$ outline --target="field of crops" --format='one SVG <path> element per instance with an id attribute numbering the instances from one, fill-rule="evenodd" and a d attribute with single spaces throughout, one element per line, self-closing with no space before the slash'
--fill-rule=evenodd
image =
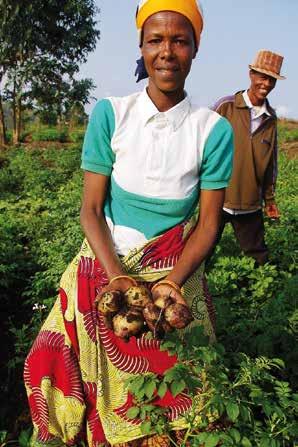
<path id="1" fill-rule="evenodd" d="M 210 447 L 221 445 L 227 447 L 292 447 L 296 445 L 298 434 L 298 369 L 298 351 L 297 346 L 298 324 L 297 228 L 298 214 L 297 192 L 298 140 L 298 123 L 284 121 L 279 123 L 280 156 L 277 200 L 282 215 L 278 222 L 266 221 L 266 237 L 271 253 L 271 263 L 256 269 L 253 261 L 241 255 L 230 228 L 226 229 L 208 271 L 208 281 L 217 309 L 217 345 L 208 347 L 199 333 L 195 335 L 196 344 L 201 339 L 200 350 L 190 349 L 188 356 L 196 367 L 209 373 L 205 382 L 206 394 L 202 406 L 200 422 L 193 418 L 188 440 L 192 445 Z M 0 330 L 2 358 L 0 373 L 0 446 L 11 445 L 29 446 L 31 427 L 22 379 L 23 361 L 40 326 L 55 299 L 60 276 L 80 246 L 82 239 L 79 216 L 82 175 L 80 171 L 80 147 L 77 142 L 57 146 L 54 141 L 46 145 L 41 142 L 33 146 L 26 144 L 0 152 L 0 250 L 1 326 Z M 188 370 L 177 371 L 173 380 L 179 389 L 184 376 L 194 374 L 191 364 Z M 169 339 L 168 349 L 179 348 L 179 343 Z M 152 413 L 152 419 L 162 427 L 162 419 Z M 194 339 L 189 338 L 189 347 L 193 346 Z M 182 366 L 185 353 L 180 352 Z M 152 384 L 158 379 L 151 377 Z M 131 384 L 133 392 L 137 385 Z M 199 430 L 206 432 L 197 436 Z"/>

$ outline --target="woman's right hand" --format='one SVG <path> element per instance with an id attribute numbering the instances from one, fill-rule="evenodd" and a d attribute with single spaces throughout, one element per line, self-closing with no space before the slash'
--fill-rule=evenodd
<path id="1" fill-rule="evenodd" d="M 127 275 L 119 275 L 119 278 L 115 276 L 115 279 L 112 278 L 109 283 L 109 284 L 102 288 L 102 289 L 99 295 L 100 296 L 104 293 L 110 291 L 114 291 L 116 290 L 125 293 L 130 287 L 138 285 L 137 284 L 137 282 L 131 277 Z"/>

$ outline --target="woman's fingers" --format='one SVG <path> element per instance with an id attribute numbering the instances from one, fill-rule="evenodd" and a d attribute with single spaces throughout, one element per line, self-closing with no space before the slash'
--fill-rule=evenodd
<path id="1" fill-rule="evenodd" d="M 155 288 L 152 292 L 153 301 L 154 301 L 161 297 L 164 299 L 169 298 L 172 302 L 182 304 L 188 307 L 188 305 L 181 293 L 180 293 L 169 285 L 163 284 Z M 123 279 L 116 280 L 102 288 L 101 292 L 99 293 L 99 297 L 103 295 L 105 292 L 118 290 L 124 294 L 132 285 L 131 281 L 128 279 L 123 278 Z"/>
<path id="2" fill-rule="evenodd" d="M 158 298 L 162 296 L 168 297 L 172 299 L 175 303 L 179 303 L 187 306 L 187 304 L 185 300 L 181 294 L 176 290 L 170 286 L 161 284 L 160 286 L 156 287 L 152 293 L 154 302 L 157 298 Z"/>
<path id="3" fill-rule="evenodd" d="M 128 279 L 130 278 L 125 278 L 121 279 L 118 279 L 107 285 L 102 288 L 99 294 L 100 297 L 103 293 L 110 291 L 114 291 L 117 290 L 123 293 L 125 293 L 129 288 L 133 286 L 132 282 Z"/>

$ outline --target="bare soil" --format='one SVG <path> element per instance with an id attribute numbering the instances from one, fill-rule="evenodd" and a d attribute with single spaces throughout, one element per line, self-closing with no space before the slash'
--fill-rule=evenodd
<path id="1" fill-rule="evenodd" d="M 286 119 L 278 119 L 279 123 L 284 127 L 285 127 L 290 130 L 294 130 L 298 129 L 298 121 L 294 120 Z"/>
<path id="2" fill-rule="evenodd" d="M 297 159 L 298 157 L 298 141 L 296 141 L 294 142 L 286 143 L 282 144 L 281 148 L 280 149 L 286 154 L 288 158 L 293 159 Z"/>
<path id="3" fill-rule="evenodd" d="M 297 159 L 298 157 L 298 141 L 293 141 L 291 142 L 287 142 L 282 144 L 280 148 L 281 150 L 285 152 L 287 156 L 291 159 Z M 294 120 L 284 119 L 280 119 L 279 122 L 282 126 L 287 128 L 289 130 L 298 130 L 298 121 Z"/>

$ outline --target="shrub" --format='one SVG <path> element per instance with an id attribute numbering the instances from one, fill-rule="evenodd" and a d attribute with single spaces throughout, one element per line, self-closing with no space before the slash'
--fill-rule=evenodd
<path id="1" fill-rule="evenodd" d="M 133 398 L 133 406 L 125 413 L 128 418 L 137 418 L 141 420 L 141 428 L 144 434 L 150 434 L 153 429 L 162 434 L 167 433 L 170 438 L 174 437 L 165 409 L 154 405 L 157 396 L 163 398 L 168 390 L 175 396 L 182 394 L 192 399 L 192 406 L 186 417 L 189 427 L 185 431 L 179 444 L 183 446 L 238 447 L 266 446 L 271 447 L 291 447 L 295 441 L 297 433 L 298 395 L 293 393 L 289 383 L 278 378 L 278 371 L 285 367 L 280 359 L 268 359 L 264 357 L 250 358 L 244 354 L 226 356 L 223 345 L 208 346 L 200 328 L 194 328 L 181 339 L 177 334 L 168 335 L 162 346 L 171 353 L 178 355 L 179 362 L 162 376 L 150 373 L 128 379 L 127 386 Z"/>
<path id="2" fill-rule="evenodd" d="M 10 395 L 11 404 L 0 407 L 0 421 L 7 427 L 14 425 L 14 419 L 20 415 L 26 403 L 22 381 L 22 366 L 24 359 L 45 315 L 46 310 L 42 306 L 49 308 L 57 292 L 59 277 L 66 265 L 74 254 L 82 239 L 79 223 L 79 215 L 81 184 L 81 175 L 79 171 L 80 149 L 74 146 L 63 150 L 27 150 L 23 148 L 13 149 L 2 154 L 0 175 L 0 260 L 1 314 L 3 323 L 0 332 L 3 347 L 3 355 L 0 372 L 1 386 L 0 392 L 4 403 Z M 11 397 L 11 388 L 14 388 L 14 393 Z M 37 311 L 32 310 L 36 303 Z M 17 416 L 15 410 L 16 406 L 18 410 Z"/>
<path id="3" fill-rule="evenodd" d="M 69 138 L 71 142 L 76 143 L 82 143 L 84 139 L 85 131 L 85 129 L 77 129 L 75 130 L 70 132 L 69 134 Z"/>
<path id="4" fill-rule="evenodd" d="M 59 130 L 59 129 L 55 127 L 56 128 L 48 128 L 37 130 L 32 133 L 32 140 L 35 141 L 51 141 L 64 142 L 68 141 L 68 133 L 67 129 Z"/>

